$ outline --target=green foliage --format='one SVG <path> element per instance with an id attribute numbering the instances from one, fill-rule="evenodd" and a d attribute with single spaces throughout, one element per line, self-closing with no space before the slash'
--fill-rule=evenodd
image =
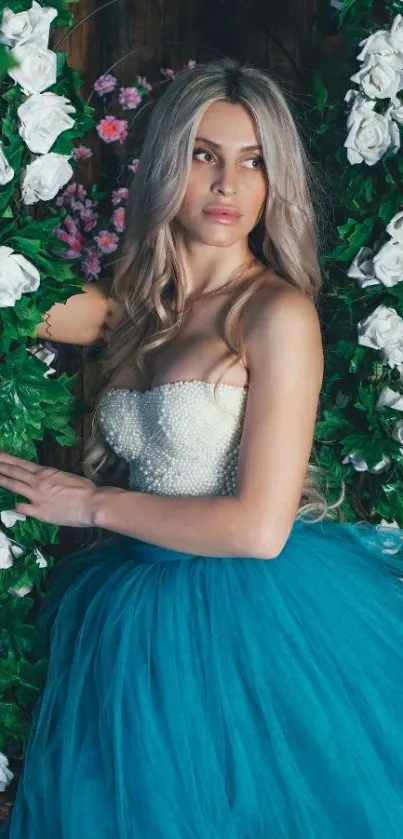
<path id="1" fill-rule="evenodd" d="M 72 264 L 63 258 L 66 247 L 53 231 L 67 214 L 64 208 L 58 210 L 54 202 L 41 202 L 37 205 L 25 205 L 21 194 L 21 180 L 26 167 L 39 156 L 31 152 L 19 134 L 18 108 L 28 97 L 7 73 L 12 64 L 8 49 L 0 47 L 0 116 L 2 150 L 14 172 L 12 180 L 0 187 L 0 248 L 5 246 L 27 259 L 40 272 L 40 284 L 36 291 L 24 294 L 11 305 L 1 305 L 0 313 L 0 449 L 31 460 L 37 460 L 37 444 L 50 436 L 62 446 L 73 446 L 77 441 L 72 425 L 74 403 L 72 391 L 76 376 L 48 375 L 47 365 L 31 351 L 37 348 L 36 329 L 46 311 L 56 302 L 64 302 L 82 289 L 83 283 Z M 38 601 L 43 595 L 43 585 L 54 561 L 46 548 L 58 542 L 58 527 L 27 517 L 10 527 L 0 524 L 1 544 L 18 547 L 12 564 L 0 563 L 0 750 L 10 755 L 21 756 L 25 751 L 33 711 L 45 681 L 47 665 L 34 619 Z M 73 129 L 61 132 L 50 151 L 71 156 L 74 142 L 93 128 L 92 110 L 78 93 L 81 82 L 76 72 L 68 66 L 65 53 L 59 53 L 57 60 L 57 79 L 49 91 L 69 98 L 76 110 Z M 71 1 L 53 0 L 47 4 L 59 11 L 51 27 L 72 27 Z M 19 497 L 0 487 L 0 511 L 13 510 Z M 15 13 L 31 8 L 31 0 L 14 0 L 11 9 Z M 5 8 L 10 6 L 9 2 L 0 2 L 0 19 Z"/>
<path id="2" fill-rule="evenodd" d="M 339 12 L 330 11 L 332 35 L 336 27 L 339 48 L 337 59 L 325 53 L 320 65 L 312 73 L 312 88 L 314 99 L 314 148 L 330 187 L 335 223 L 330 232 L 330 246 L 323 260 L 325 280 L 322 295 L 322 320 L 326 359 L 320 418 L 316 428 L 314 449 L 317 463 L 325 469 L 334 484 L 345 481 L 346 499 L 341 509 L 347 521 L 365 518 L 370 521 L 395 520 L 403 527 L 403 458 L 399 443 L 391 436 L 395 423 L 403 417 L 402 412 L 388 407 L 377 408 L 380 392 L 386 387 L 402 394 L 402 381 L 399 369 L 388 366 L 376 350 L 358 344 L 357 325 L 380 305 L 394 308 L 403 317 L 403 282 L 387 288 L 381 283 L 361 288 L 356 280 L 346 276 L 349 266 L 361 248 L 366 246 L 375 254 L 388 239 L 385 228 L 391 219 L 403 209 L 403 161 L 401 150 L 395 155 L 389 149 L 375 165 L 349 163 L 344 145 L 348 132 L 346 122 L 349 107 L 344 100 L 347 91 L 359 87 L 349 78 L 363 66 L 357 60 L 361 41 L 377 30 L 389 28 L 396 14 L 403 13 L 403 2 L 376 3 L 371 0 L 345 0 Z M 346 457 L 355 454 L 365 461 L 368 468 L 358 472 Z M 389 465 L 380 472 L 372 471 L 385 457 L 390 459 Z M 375 110 L 384 114 L 384 102 L 376 101 Z"/>

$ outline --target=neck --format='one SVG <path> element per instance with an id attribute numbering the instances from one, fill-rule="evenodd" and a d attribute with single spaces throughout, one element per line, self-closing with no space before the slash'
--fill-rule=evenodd
<path id="1" fill-rule="evenodd" d="M 211 247 L 203 243 L 189 243 L 178 237 L 176 245 L 179 260 L 182 267 L 185 282 L 186 296 L 189 300 L 216 289 L 228 281 L 237 270 L 243 271 L 254 257 L 248 246 L 248 242 L 239 242 L 234 245 L 225 248 Z"/>

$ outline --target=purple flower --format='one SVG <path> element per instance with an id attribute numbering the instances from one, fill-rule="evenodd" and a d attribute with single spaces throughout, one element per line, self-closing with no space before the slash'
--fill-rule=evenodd
<path id="1" fill-rule="evenodd" d="M 82 261 L 81 265 L 83 273 L 87 279 L 97 279 L 101 270 L 101 264 L 99 256 L 94 252 L 88 250 L 86 257 Z"/>
<path id="2" fill-rule="evenodd" d="M 83 161 L 88 159 L 93 156 L 92 150 L 88 147 L 82 144 L 74 148 L 72 154 L 73 158 L 78 161 Z"/>
<path id="3" fill-rule="evenodd" d="M 101 230 L 98 235 L 94 237 L 94 239 L 99 249 L 103 253 L 110 253 L 114 252 L 118 248 L 119 240 L 117 234 L 106 230 Z"/>
<path id="4" fill-rule="evenodd" d="M 119 206 L 114 212 L 112 216 L 112 223 L 118 233 L 122 233 L 124 229 L 125 221 L 125 209 L 123 206 Z"/>
<path id="5" fill-rule="evenodd" d="M 116 77 L 110 74 L 105 74 L 98 77 L 93 86 L 95 92 L 101 96 L 112 92 L 115 88 L 118 83 Z"/>
<path id="6" fill-rule="evenodd" d="M 129 191 L 127 187 L 123 187 L 113 190 L 111 200 L 113 205 L 118 205 L 122 203 L 127 200 Z"/>
<path id="7" fill-rule="evenodd" d="M 118 99 L 120 104 L 123 109 L 134 109 L 138 107 L 142 100 L 142 97 L 136 87 L 121 87 Z"/>
<path id="8" fill-rule="evenodd" d="M 175 78 L 176 74 L 176 73 L 173 69 L 167 68 L 160 68 L 161 70 L 162 75 L 173 80 Z"/>
<path id="9" fill-rule="evenodd" d="M 138 158 L 134 158 L 127 168 L 134 173 L 136 173 L 138 169 L 140 160 Z"/>

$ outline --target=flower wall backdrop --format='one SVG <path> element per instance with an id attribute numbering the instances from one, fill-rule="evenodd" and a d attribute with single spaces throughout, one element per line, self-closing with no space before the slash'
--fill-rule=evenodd
<path id="1" fill-rule="evenodd" d="M 51 202 L 73 177 L 76 164 L 72 153 L 75 142 L 93 127 L 92 112 L 77 93 L 80 81 L 75 71 L 67 66 L 65 54 L 49 49 L 50 27 L 71 27 L 73 17 L 62 0 L 42 4 L 13 0 L 12 9 L 0 2 L 0 114 L 0 417 L 0 445 L 2 449 L 32 460 L 37 459 L 37 446 L 48 434 L 63 446 L 73 446 L 77 438 L 70 423 L 73 413 L 72 386 L 76 377 L 56 376 L 51 364 L 55 356 L 50 347 L 36 339 L 36 327 L 45 311 L 56 302 L 62 302 L 82 288 L 83 282 L 65 256 L 66 245 L 56 236 L 55 227 L 62 224 L 66 211 Z M 0 489 L 0 791 L 4 790 L 12 776 L 7 757 L 19 755 L 25 750 L 32 712 L 45 679 L 47 661 L 40 655 L 40 640 L 33 624 L 35 599 L 43 595 L 42 583 L 54 560 L 46 548 L 57 541 L 58 528 L 26 517 L 14 511 L 16 496 Z"/>
<path id="2" fill-rule="evenodd" d="M 346 520 L 366 519 L 378 523 L 403 526 L 403 421 L 403 159 L 401 147 L 401 128 L 403 121 L 403 16 L 403 2 L 372 3 L 348 0 L 333 12 L 338 42 L 337 60 L 332 56 L 324 56 L 321 68 L 313 73 L 316 102 L 316 149 L 333 192 L 335 219 L 332 246 L 325 256 L 324 319 L 326 326 L 326 364 L 321 417 L 316 429 L 316 449 L 319 461 L 333 476 L 335 484 L 345 481 L 347 491 L 343 509 Z"/>
<path id="3" fill-rule="evenodd" d="M 15 454 L 36 460 L 38 444 L 49 434 L 61 445 L 74 445 L 72 388 L 76 377 L 60 376 L 52 365 L 58 347 L 35 340 L 35 329 L 45 310 L 80 290 L 84 282 L 101 280 L 113 260 L 124 228 L 128 186 L 136 172 L 140 148 L 133 142 L 135 123 L 145 104 L 176 75 L 172 68 L 163 68 L 154 82 L 137 75 L 129 86 L 120 86 L 117 75 L 106 72 L 96 80 L 90 105 L 77 93 L 82 82 L 64 55 L 49 48 L 50 28 L 72 27 L 72 16 L 63 0 L 42 3 L 13 0 L 12 9 L 0 0 L 0 416 L 0 446 Z M 323 259 L 326 277 L 324 299 L 326 370 L 315 448 L 319 462 L 332 475 L 336 488 L 343 478 L 348 489 L 343 508 L 346 519 L 365 518 L 403 526 L 402 475 L 403 445 L 403 164 L 400 144 L 403 104 L 403 3 L 349 0 L 330 10 L 343 48 L 340 61 L 326 60 L 313 74 L 316 103 L 314 146 L 333 189 L 336 219 L 332 248 Z M 47 667 L 34 626 L 35 598 L 43 596 L 42 584 L 54 561 L 47 548 L 58 541 L 58 529 L 15 513 L 15 496 L 0 490 L 0 793 L 13 777 L 9 764 L 24 754 L 34 706 L 41 691 Z M 83 183 L 94 140 L 102 144 L 103 176 L 91 187 Z"/>
<path id="4" fill-rule="evenodd" d="M 78 90 L 82 83 L 75 70 L 67 65 L 66 54 L 50 50 L 50 27 L 72 29 L 73 19 L 64 0 L 52 0 L 48 3 L 14 0 L 11 8 L 0 0 L 0 99 L 1 117 L 0 154 L 0 417 L 0 446 L 10 452 L 32 460 L 37 459 L 37 445 L 49 434 L 61 445 L 74 446 L 77 437 L 70 423 L 74 417 L 73 386 L 77 376 L 60 375 L 52 365 L 57 357 L 57 345 L 36 340 L 36 326 L 50 306 L 80 291 L 85 281 L 94 282 L 104 277 L 123 231 L 129 183 L 138 169 L 130 134 L 134 119 L 152 90 L 155 95 L 176 76 L 176 70 L 160 68 L 156 85 L 137 75 L 130 86 L 119 86 L 118 78 L 106 72 L 95 81 L 91 104 L 86 104 Z M 30 519 L 14 511 L 17 496 L 0 489 L 0 792 L 5 790 L 14 776 L 8 759 L 17 767 L 25 752 L 33 711 L 45 680 L 47 667 L 42 641 L 34 625 L 36 606 L 44 591 L 42 585 L 54 562 L 49 546 L 58 542 L 58 528 Z M 88 142 L 101 144 L 103 165 L 100 179 L 89 187 L 84 185 L 86 163 L 93 154 Z"/>

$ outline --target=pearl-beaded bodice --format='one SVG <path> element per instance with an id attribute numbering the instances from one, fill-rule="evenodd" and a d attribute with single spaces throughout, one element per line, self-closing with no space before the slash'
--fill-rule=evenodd
<path id="1" fill-rule="evenodd" d="M 236 473 L 240 441 L 248 388 L 220 383 L 214 399 L 214 383 L 201 380 L 189 380 L 162 384 L 144 392 L 132 389 L 116 388 L 106 393 L 99 406 L 99 426 L 102 434 L 113 450 L 129 464 L 130 474 L 129 485 L 132 490 L 169 495 L 234 495 L 236 488 Z"/>

